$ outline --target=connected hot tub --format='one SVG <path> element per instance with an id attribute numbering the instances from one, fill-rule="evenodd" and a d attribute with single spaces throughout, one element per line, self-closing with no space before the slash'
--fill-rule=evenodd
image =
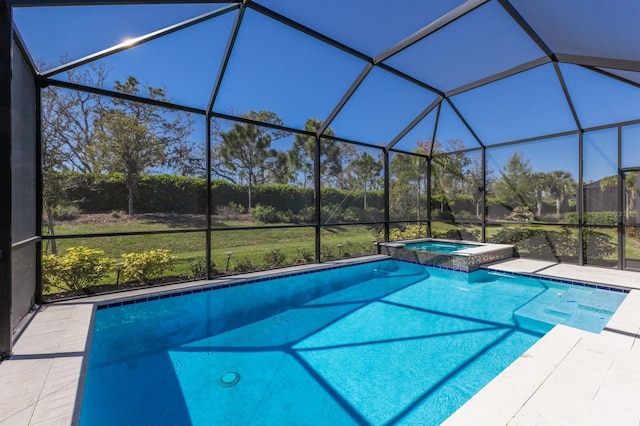
<path id="1" fill-rule="evenodd" d="M 379 243 L 380 254 L 388 255 L 395 259 L 409 261 L 425 265 L 436 266 L 466 272 L 471 272 L 478 269 L 483 265 L 501 260 L 512 258 L 514 253 L 514 245 L 495 244 L 426 238 L 420 239 L 383 243 Z"/>

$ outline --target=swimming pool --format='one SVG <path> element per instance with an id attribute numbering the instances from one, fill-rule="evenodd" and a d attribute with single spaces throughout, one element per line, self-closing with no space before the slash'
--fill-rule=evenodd
<path id="1" fill-rule="evenodd" d="M 406 244 L 404 247 L 408 249 L 431 251 L 436 252 L 447 253 L 451 253 L 457 251 L 481 246 L 476 244 L 466 243 L 459 243 L 436 241 L 425 241 L 427 242 L 422 242 Z"/>
<path id="2" fill-rule="evenodd" d="M 80 422 L 84 425 L 115 424 L 239 424 L 384 424 L 397 421 L 406 424 L 439 424 L 532 345 L 557 322 L 599 332 L 626 294 L 528 277 L 482 271 L 467 274 L 392 260 L 386 260 L 218 289 L 180 295 L 167 295 L 151 300 L 99 309 L 96 316 Z"/>

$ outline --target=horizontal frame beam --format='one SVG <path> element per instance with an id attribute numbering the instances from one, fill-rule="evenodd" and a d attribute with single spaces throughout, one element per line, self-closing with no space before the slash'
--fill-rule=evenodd
<path id="1" fill-rule="evenodd" d="M 161 37 L 181 30 L 238 9 L 238 5 L 232 5 L 218 9 L 170 26 L 130 40 L 89 55 L 84 57 L 53 68 L 42 73 L 42 76 L 49 77 L 69 70 L 106 57 L 138 46 Z"/>
<path id="2" fill-rule="evenodd" d="M 586 66 L 612 68 L 623 70 L 640 72 L 640 61 L 626 60 L 606 58 L 566 54 L 556 54 L 557 58 L 559 62 Z"/>
<path id="3" fill-rule="evenodd" d="M 453 22 L 470 12 L 488 2 L 490 0 L 467 0 L 467 1 L 404 39 L 382 52 L 374 58 L 374 63 L 377 64 L 402 51 Z"/>

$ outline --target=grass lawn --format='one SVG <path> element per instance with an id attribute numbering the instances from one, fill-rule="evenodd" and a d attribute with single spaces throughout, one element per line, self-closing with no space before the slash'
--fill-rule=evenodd
<path id="1" fill-rule="evenodd" d="M 215 228 L 211 235 L 213 264 L 217 273 L 224 274 L 311 262 L 315 260 L 315 227 L 273 228 L 246 230 L 231 229 L 257 225 L 245 219 L 234 221 L 214 221 Z M 140 253 L 155 249 L 169 249 L 175 257 L 174 269 L 163 272 L 159 278 L 178 280 L 194 279 L 198 270 L 196 265 L 200 264 L 200 273 L 205 257 L 206 231 L 152 235 L 96 237 L 85 237 L 57 239 L 58 253 L 63 254 L 66 248 L 83 246 L 104 251 L 104 255 L 112 258 L 119 262 L 123 253 Z M 203 228 L 204 222 L 203 217 L 194 215 L 142 215 L 132 218 L 108 214 L 104 215 L 85 215 L 76 220 L 61 222 L 54 227 L 58 236 L 88 233 L 97 234 L 104 233 L 190 229 Z M 374 239 L 381 230 L 362 225 L 324 227 L 321 232 L 321 259 L 326 260 L 375 253 Z M 523 227 L 540 229 L 546 231 L 560 231 L 561 227 L 536 224 L 505 224 L 487 226 L 487 240 L 505 228 Z M 432 225 L 433 234 L 441 235 L 451 230 L 465 230 L 480 235 L 481 225 L 456 225 L 434 221 Z M 627 258 L 640 259 L 640 237 L 627 236 L 625 245 Z M 116 271 L 101 279 L 96 285 L 115 284 L 118 278 Z M 610 242 L 617 245 L 617 230 L 612 228 L 596 230 L 609 236 Z M 616 265 L 617 252 L 600 259 L 606 263 Z M 51 252 L 51 241 L 44 241 L 42 251 L 46 254 Z M 577 239 L 577 229 L 571 229 L 571 237 Z M 232 253 L 227 263 L 227 252 Z M 528 256 L 524 249 L 520 254 Z"/>
<path id="2" fill-rule="evenodd" d="M 228 221 L 215 224 L 219 227 L 212 232 L 212 258 L 215 270 L 220 273 L 241 272 L 315 261 L 315 227 L 277 228 L 255 230 L 224 230 L 225 228 L 244 227 L 256 225 L 245 221 Z M 62 255 L 67 248 L 81 246 L 104 251 L 104 255 L 119 262 L 123 253 L 140 253 L 155 249 L 169 249 L 176 258 L 173 270 L 163 272 L 160 277 L 173 277 L 177 280 L 194 279 L 195 265 L 205 260 L 206 231 L 196 232 L 149 235 L 93 237 L 64 238 L 56 240 L 58 253 Z M 59 235 L 67 235 L 87 233 L 98 234 L 116 232 L 151 231 L 197 228 L 201 226 L 201 217 L 190 220 L 174 216 L 163 219 L 143 217 L 136 219 L 107 217 L 107 221 L 101 222 L 96 218 L 85 217 L 81 220 L 62 222 L 54 228 Z M 336 226 L 322 229 L 322 254 L 323 260 L 375 253 L 374 232 L 367 226 Z M 116 272 L 112 272 L 95 285 L 114 284 L 118 278 Z M 43 254 L 51 253 L 51 241 L 44 241 Z M 227 251 L 232 253 L 227 270 Z M 274 266 L 274 254 L 279 255 L 278 264 Z M 264 258 L 271 252 L 271 258 Z"/>

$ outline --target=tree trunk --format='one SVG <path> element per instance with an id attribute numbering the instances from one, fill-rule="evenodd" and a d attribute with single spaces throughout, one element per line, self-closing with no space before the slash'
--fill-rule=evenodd
<path id="1" fill-rule="evenodd" d="M 252 207 L 252 192 L 253 180 L 251 174 L 249 174 L 248 181 L 248 209 L 249 211 Z"/>
<path id="2" fill-rule="evenodd" d="M 418 182 L 417 195 L 417 220 L 419 221 L 421 220 L 420 215 L 421 204 L 420 202 L 421 190 L 420 179 L 418 179 L 417 184 Z"/>
<path id="3" fill-rule="evenodd" d="M 47 215 L 47 234 L 50 236 L 54 236 L 54 228 L 53 215 L 52 208 L 48 206 L 45 206 L 45 210 Z M 51 242 L 51 254 L 56 255 L 57 255 L 57 244 L 55 239 L 48 240 Z"/>
<path id="4" fill-rule="evenodd" d="M 542 214 L 542 194 L 539 192 L 538 191 L 537 198 L 537 202 L 536 206 L 537 210 L 536 218 L 539 219 L 541 218 Z"/>
<path id="5" fill-rule="evenodd" d="M 367 208 L 367 186 L 365 182 L 364 189 L 364 204 L 363 202 L 364 210 L 368 209 Z"/>
<path id="6" fill-rule="evenodd" d="M 133 214 L 134 216 L 134 205 L 135 187 L 135 183 L 131 182 L 127 184 L 128 190 L 128 215 L 132 216 Z"/>
<path id="7" fill-rule="evenodd" d="M 559 197 L 556 200 L 556 215 L 559 219 L 561 213 L 560 213 L 562 205 L 563 199 Z"/>

